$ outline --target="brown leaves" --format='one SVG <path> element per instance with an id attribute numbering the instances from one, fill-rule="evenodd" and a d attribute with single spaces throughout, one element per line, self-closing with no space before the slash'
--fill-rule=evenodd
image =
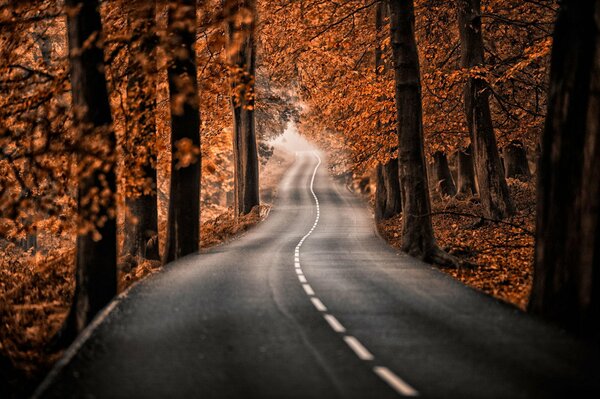
<path id="1" fill-rule="evenodd" d="M 184 138 L 175 143 L 176 151 L 174 155 L 177 160 L 176 168 L 185 168 L 197 162 L 199 158 L 200 152 L 200 147 L 193 144 L 192 140 L 188 138 Z"/>
<path id="2" fill-rule="evenodd" d="M 481 214 L 480 206 L 474 199 L 468 200 L 451 199 L 444 201 L 439 200 L 432 204 L 433 217 L 432 222 L 439 245 L 451 254 L 476 266 L 472 268 L 447 268 L 441 269 L 466 284 L 514 305 L 522 309 L 526 308 L 532 281 L 533 251 L 534 237 L 523 230 L 506 224 L 489 222 L 479 225 L 476 217 L 459 216 L 456 214 Z M 513 198 L 517 207 L 517 214 L 506 221 L 522 227 L 526 230 L 534 230 L 535 188 L 532 183 L 525 183 L 510 179 L 509 184 Z M 395 247 L 401 247 L 401 216 L 380 223 L 379 228 L 385 238 Z"/>

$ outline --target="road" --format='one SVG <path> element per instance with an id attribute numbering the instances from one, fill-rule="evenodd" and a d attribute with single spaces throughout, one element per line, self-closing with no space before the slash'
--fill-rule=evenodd
<path id="1" fill-rule="evenodd" d="M 134 287 L 110 307 L 87 333 L 80 339 L 37 391 L 37 397 L 50 398 L 83 397 L 110 398 L 389 398 L 415 396 L 438 398 L 529 397 L 584 397 L 598 392 L 597 353 L 565 334 L 513 308 L 462 285 L 432 267 L 393 250 L 377 235 L 371 215 L 362 202 L 331 179 L 315 152 L 301 152 L 280 183 L 278 202 L 264 222 L 233 242 L 179 260 Z"/>

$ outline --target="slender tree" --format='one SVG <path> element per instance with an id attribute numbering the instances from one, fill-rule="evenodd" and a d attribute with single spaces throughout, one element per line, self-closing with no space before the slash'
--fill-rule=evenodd
<path id="1" fill-rule="evenodd" d="M 98 0 L 66 0 L 69 49 L 71 65 L 71 82 L 75 124 L 78 131 L 80 150 L 78 162 L 78 203 L 79 233 L 77 237 L 76 276 L 76 285 L 72 308 L 67 321 L 67 339 L 73 338 L 75 334 L 82 330 L 92 319 L 116 294 L 117 286 L 116 258 L 117 252 L 115 206 L 116 179 L 115 174 L 115 155 L 116 139 L 112 126 L 112 120 L 106 80 L 104 72 L 104 57 L 102 45 L 102 29 Z"/>
<path id="2" fill-rule="evenodd" d="M 471 72 L 464 87 L 464 100 L 465 112 L 472 142 L 474 168 L 484 215 L 489 218 L 502 219 L 512 214 L 514 210 L 511 202 L 498 151 L 491 115 L 489 103 L 489 88 L 484 79 Z M 456 0 L 457 16 L 459 27 L 461 47 L 461 67 L 469 69 L 484 66 L 484 48 L 483 44 L 480 0 Z"/>
<path id="3" fill-rule="evenodd" d="M 225 4 L 225 14 L 229 16 L 227 23 L 227 46 L 230 66 L 231 104 L 233 115 L 234 190 L 234 197 L 236 216 L 247 214 L 259 203 L 259 183 L 258 158 L 254 111 L 255 97 L 254 88 L 256 61 L 256 45 L 255 40 L 256 8 L 255 0 L 227 0 Z"/>
<path id="4" fill-rule="evenodd" d="M 168 4 L 168 26 L 166 40 L 166 49 L 168 57 L 168 76 L 171 114 L 171 142 L 172 148 L 171 177 L 166 247 L 164 259 L 166 263 L 199 250 L 200 208 L 200 186 L 201 168 L 200 145 L 200 121 L 197 74 L 194 45 L 196 33 L 196 0 L 170 0 Z"/>
<path id="5" fill-rule="evenodd" d="M 438 247 L 433 234 L 423 143 L 421 89 L 419 63 L 414 27 L 414 0 L 389 0 L 391 42 L 393 53 L 393 63 L 395 71 L 395 92 L 397 116 L 397 127 L 399 139 L 399 175 L 402 194 L 402 250 L 410 255 L 435 263 L 457 265 L 457 261 Z"/>
<path id="6" fill-rule="evenodd" d="M 473 167 L 472 156 L 472 146 L 469 146 L 465 149 L 459 149 L 457 152 L 456 162 L 457 168 L 457 193 L 463 195 L 471 195 L 476 193 L 476 184 Z"/>
<path id="7" fill-rule="evenodd" d="M 125 167 L 129 170 L 141 169 L 141 179 L 129 180 L 126 189 L 126 202 L 127 210 L 125 224 L 125 237 L 123 253 L 134 257 L 155 260 L 159 260 L 158 231 L 157 179 L 156 165 L 157 159 L 155 147 L 156 133 L 156 86 L 157 82 L 156 53 L 157 41 L 155 17 L 156 2 L 152 0 L 133 0 L 126 4 L 130 38 L 128 67 L 127 72 L 127 109 L 125 146 Z"/>
<path id="8" fill-rule="evenodd" d="M 600 34 L 598 27 L 600 16 L 600 0 L 565 0 L 561 4 L 555 29 L 551 63 L 548 109 L 542 141 L 542 154 L 540 158 L 537 205 L 537 232 L 533 286 L 529 309 L 559 323 L 566 328 L 599 337 L 600 292 L 600 165 Z"/>
<path id="9" fill-rule="evenodd" d="M 433 171 L 432 175 L 435 180 L 436 188 L 441 196 L 452 196 L 456 195 L 456 188 L 451 172 L 449 168 L 448 162 L 446 154 L 441 151 L 436 151 L 433 155 Z"/>
<path id="10" fill-rule="evenodd" d="M 376 170 L 377 176 L 376 183 L 375 206 L 375 215 L 377 220 L 382 220 L 391 218 L 401 212 L 401 193 L 398 172 L 398 159 L 396 155 L 386 162 L 382 164 L 378 164 Z M 381 40 L 382 34 L 387 7 L 385 1 L 381 0 L 377 5 L 375 18 L 376 34 L 375 57 L 375 73 L 378 77 L 386 72 L 387 68 L 383 58 L 383 50 Z M 377 125 L 379 132 L 377 133 L 382 133 L 381 122 L 378 120 Z M 397 152 L 396 148 L 393 152 Z"/>

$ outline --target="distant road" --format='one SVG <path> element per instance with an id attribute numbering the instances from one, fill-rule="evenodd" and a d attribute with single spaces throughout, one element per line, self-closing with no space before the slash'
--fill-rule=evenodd
<path id="1" fill-rule="evenodd" d="M 379 238 L 366 206 L 331 178 L 315 152 L 301 152 L 279 187 L 279 199 L 267 220 L 237 240 L 171 264 L 160 273 L 140 283 L 115 304 L 77 351 L 71 350 L 63 365 L 45 383 L 41 398 L 388 398 L 414 396 L 445 398 L 569 398 L 588 397 L 599 394 L 598 354 L 560 332 L 513 308 L 466 287 L 428 265 L 398 253 Z"/>

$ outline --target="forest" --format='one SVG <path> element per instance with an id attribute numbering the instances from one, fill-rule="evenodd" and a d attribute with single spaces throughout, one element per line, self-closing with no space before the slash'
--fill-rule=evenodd
<path id="1" fill-rule="evenodd" d="M 403 336 L 381 343 L 367 334 L 382 335 L 367 317 L 359 322 L 343 312 L 361 278 L 388 299 L 373 300 L 372 315 L 405 305 L 417 317 L 411 326 L 429 319 L 431 333 L 439 327 L 432 320 L 449 309 L 459 310 L 458 325 L 443 342 L 450 347 L 470 335 L 461 332 L 463 309 L 471 322 L 498 326 L 482 346 L 520 332 L 568 351 L 597 356 L 600 332 L 600 86 L 600 12 L 600 0 L 21 0 L 0 0 L 0 397 L 115 397 L 104 386 L 94 394 L 84 379 L 64 390 L 61 375 L 93 365 L 77 366 L 90 346 L 113 348 L 109 333 L 128 326 L 110 319 L 116 313 L 137 315 L 145 297 L 164 295 L 155 303 L 176 303 L 151 323 L 186 324 L 175 316 L 177 302 L 207 304 L 185 331 L 216 335 L 211 351 L 242 346 L 216 322 L 248 307 L 239 320 L 260 319 L 272 305 L 257 305 L 283 291 L 296 298 L 287 278 L 298 277 L 306 294 L 327 323 L 363 361 L 374 361 L 373 372 L 400 396 L 440 396 L 413 371 L 405 371 L 379 353 L 392 352 Z M 523 397 L 548 397 L 562 393 L 571 377 L 585 393 L 598 392 L 598 361 L 574 355 L 568 372 L 557 366 L 551 379 L 566 384 L 547 396 L 533 377 Z M 282 315 L 270 324 L 292 317 L 310 346 L 328 360 L 325 342 L 304 320 L 304 311 L 277 302 Z M 258 377 L 257 388 L 242 394 L 216 388 L 205 397 L 268 397 Z M 348 299 L 317 297 L 306 278 L 335 290 L 348 290 Z M 295 273 L 280 276 L 279 260 L 287 244 L 295 256 Z M 158 392 L 132 396 L 192 396 L 163 381 Z M 239 296 L 240 304 L 211 317 L 213 303 Z M 560 362 L 561 351 L 520 343 Z M 484 391 L 449 391 L 448 397 L 485 397 Z M 303 397 L 329 397 L 316 381 Z M 428 297 L 440 289 L 465 304 Z M 370 280 L 389 272 L 385 288 Z M 269 343 L 286 338 L 284 323 Z M 175 335 L 168 340 L 186 342 L 189 352 L 200 348 Z M 271 289 L 245 293 L 261 281 Z M 282 387 L 275 397 L 296 397 Z M 384 323 L 403 323 L 403 312 Z M 393 373 L 405 373 L 415 389 Z M 527 362 L 534 369 L 538 358 L 531 355 Z M 540 368 L 539 382 L 551 376 Z M 372 354 L 347 329 L 367 343 Z M 488 316 L 467 309 L 486 309 Z"/>

